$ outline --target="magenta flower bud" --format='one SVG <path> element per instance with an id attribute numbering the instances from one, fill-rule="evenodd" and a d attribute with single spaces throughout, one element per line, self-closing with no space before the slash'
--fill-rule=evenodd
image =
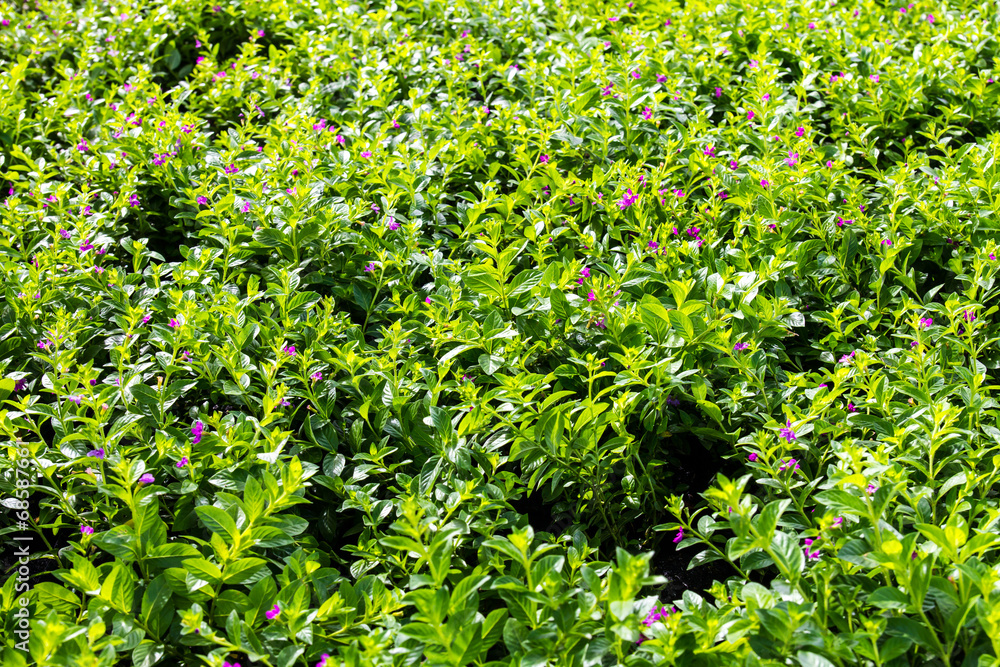
<path id="1" fill-rule="evenodd" d="M 276 602 L 273 608 L 266 612 L 266 616 L 268 620 L 272 620 L 280 614 L 281 610 L 278 604 Z"/>
<path id="2" fill-rule="evenodd" d="M 94 534 L 94 530 L 91 526 L 81 525 L 80 530 L 80 532 L 84 535 L 90 535 Z"/>
<path id="3" fill-rule="evenodd" d="M 146 473 L 140 477 L 139 482 L 141 484 L 152 484 L 156 481 L 152 474 Z"/>
<path id="4" fill-rule="evenodd" d="M 189 460 L 188 457 L 184 456 L 176 465 L 177 468 L 181 468 L 188 464 Z"/>

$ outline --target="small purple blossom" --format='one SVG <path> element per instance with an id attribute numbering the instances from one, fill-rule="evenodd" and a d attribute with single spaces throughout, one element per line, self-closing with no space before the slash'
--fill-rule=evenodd
<path id="1" fill-rule="evenodd" d="M 779 437 L 786 439 L 789 443 L 796 440 L 796 433 L 792 430 L 790 421 L 786 421 L 786 426 L 780 430 Z"/>
<path id="2" fill-rule="evenodd" d="M 265 613 L 268 620 L 272 620 L 276 618 L 280 614 L 281 610 L 279 604 L 275 603 L 274 607 Z"/>
<path id="3" fill-rule="evenodd" d="M 684 532 L 682 527 L 681 530 L 680 528 L 672 541 L 675 545 L 676 544 L 683 540 L 684 536 Z"/>
<path id="4" fill-rule="evenodd" d="M 294 345 L 289 345 L 282 348 L 282 351 L 286 353 L 288 356 L 292 357 L 296 356 L 296 349 Z"/>
<path id="5" fill-rule="evenodd" d="M 634 204 L 637 199 L 637 195 L 634 195 L 631 189 L 628 189 L 626 193 L 618 204 L 620 209 L 624 210 L 633 204 Z"/>
<path id="6" fill-rule="evenodd" d="M 140 477 L 139 482 L 141 484 L 152 484 L 156 481 L 152 474 L 146 473 Z"/>
<path id="7" fill-rule="evenodd" d="M 189 461 L 188 457 L 184 456 L 177 462 L 176 467 L 178 468 L 182 468 L 187 465 Z"/>
<path id="8" fill-rule="evenodd" d="M 93 535 L 94 533 L 94 528 L 85 525 L 81 525 L 80 528 L 80 532 L 84 535 Z"/>
<path id="9" fill-rule="evenodd" d="M 800 466 L 796 459 L 791 458 L 786 461 L 782 461 L 779 466 L 778 471 L 782 472 L 786 470 L 796 470 L 800 469 Z"/>
<path id="10" fill-rule="evenodd" d="M 236 164 L 230 163 L 224 170 L 226 174 L 235 174 L 239 172 L 239 168 L 234 165 Z"/>
<path id="11" fill-rule="evenodd" d="M 734 351 L 739 352 L 749 349 L 749 344 L 745 342 L 741 342 L 734 345 Z"/>
<path id="12" fill-rule="evenodd" d="M 928 329 L 933 323 L 933 318 L 921 318 L 919 322 L 919 328 Z"/>
<path id="13" fill-rule="evenodd" d="M 105 452 L 104 448 L 99 448 L 89 451 L 87 454 L 88 457 L 92 457 L 97 458 L 103 460 L 105 457 Z"/>

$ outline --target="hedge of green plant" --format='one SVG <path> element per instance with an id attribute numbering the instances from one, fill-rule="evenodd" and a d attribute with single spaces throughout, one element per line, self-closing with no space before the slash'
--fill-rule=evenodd
<path id="1" fill-rule="evenodd" d="M 250 0 L 37 1 L 0 7 L 0 385 L 3 666 L 611 666 L 1000 666 L 1000 471 L 997 218 L 1000 208 L 997 7 L 992 2 L 636 2 Z"/>

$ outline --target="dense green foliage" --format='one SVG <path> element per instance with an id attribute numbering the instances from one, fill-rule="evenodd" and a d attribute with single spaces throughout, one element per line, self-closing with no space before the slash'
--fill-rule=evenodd
<path id="1" fill-rule="evenodd" d="M 0 7 L 0 337 L 3 527 L 3 666 L 403 666 L 1000 665 L 998 351 L 998 164 L 997 12 L 993 4 L 834 2 L 685 3 L 389 2 L 237 0 L 215 7 L 183 0 L 136 3 L 40 0 L 34 6 Z M 678 587 L 686 564 L 710 574 L 701 591 Z M 680 549 L 680 569 L 657 559 Z"/>

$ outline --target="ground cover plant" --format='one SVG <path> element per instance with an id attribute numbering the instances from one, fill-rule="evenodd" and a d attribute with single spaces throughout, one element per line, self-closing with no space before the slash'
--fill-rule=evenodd
<path id="1" fill-rule="evenodd" d="M 974 666 L 1000 665 L 998 338 L 998 14 L 994 3 L 757 2 L 411 2 L 151 0 L 143 3 L 43 0 L 0 7 L 0 433 L 2 665 L 58 666 L 629 665 Z"/>

